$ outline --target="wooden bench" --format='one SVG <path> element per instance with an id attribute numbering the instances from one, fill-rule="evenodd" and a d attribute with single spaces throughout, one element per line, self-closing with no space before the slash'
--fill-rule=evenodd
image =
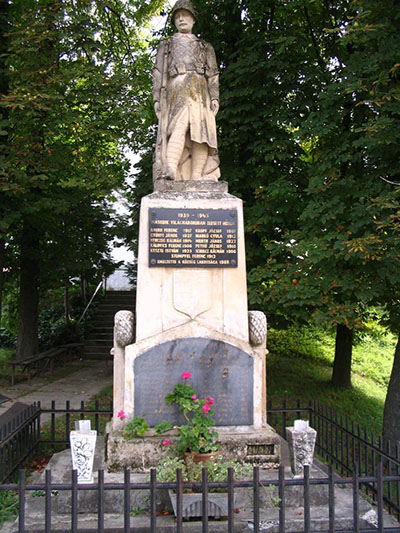
<path id="1" fill-rule="evenodd" d="M 54 365 L 54 361 L 57 357 L 66 352 L 74 351 L 83 347 L 84 343 L 72 343 L 54 347 L 25 359 L 11 362 L 12 369 L 11 378 L 11 385 L 15 385 L 15 375 L 16 367 L 22 367 L 22 372 L 27 371 L 28 379 L 28 384 L 30 385 L 32 376 L 36 374 L 39 370 L 43 371 L 48 368 L 53 372 Z"/>

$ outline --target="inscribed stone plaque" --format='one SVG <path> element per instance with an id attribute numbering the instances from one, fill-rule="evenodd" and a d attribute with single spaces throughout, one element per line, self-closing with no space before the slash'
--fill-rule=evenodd
<path id="1" fill-rule="evenodd" d="M 187 209 L 165 208 L 149 208 L 149 267 L 214 268 L 237 268 L 237 209 Z"/>
<path id="2" fill-rule="evenodd" d="M 184 420 L 175 406 L 167 406 L 165 396 L 172 391 L 174 386 L 182 380 L 181 375 L 183 371 L 189 371 L 192 375 L 190 382 L 192 386 L 198 393 L 200 400 L 211 395 L 214 399 L 214 421 L 217 426 L 236 425 L 253 425 L 253 359 L 251 355 L 232 345 L 218 340 L 203 338 L 186 338 L 167 342 L 152 348 L 141 355 L 134 361 L 135 399 L 134 416 L 144 416 L 151 427 L 166 419 L 175 424 L 182 424 Z"/>

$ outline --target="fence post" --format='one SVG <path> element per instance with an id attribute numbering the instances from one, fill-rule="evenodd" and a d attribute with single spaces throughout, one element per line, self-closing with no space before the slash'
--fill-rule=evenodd
<path id="1" fill-rule="evenodd" d="M 383 523 L 383 497 L 384 493 L 383 480 L 383 463 L 381 459 L 378 464 L 377 473 L 377 506 L 378 524 L 378 528 L 379 532 L 384 532 Z"/>
<path id="2" fill-rule="evenodd" d="M 98 471 L 98 533 L 104 533 L 104 469 Z"/>
<path id="3" fill-rule="evenodd" d="M 51 470 L 46 470 L 45 473 L 45 529 L 46 533 L 51 533 L 51 491 L 52 493 L 51 484 Z"/>
<path id="4" fill-rule="evenodd" d="M 233 486 L 234 480 L 234 470 L 231 466 L 228 469 L 228 533 L 234 533 L 234 484 Z"/>
<path id="5" fill-rule="evenodd" d="M 208 470 L 204 467 L 202 470 L 202 533 L 208 533 Z"/>
<path id="6" fill-rule="evenodd" d="M 329 464 L 328 471 L 328 480 L 329 484 L 328 486 L 329 494 L 328 499 L 329 497 L 329 533 L 334 533 L 335 529 L 335 504 L 334 483 L 334 479 L 333 466 Z"/>
<path id="7" fill-rule="evenodd" d="M 156 471 L 155 469 L 151 469 L 150 474 L 150 502 L 151 524 L 151 533 L 156 533 Z"/>
<path id="8" fill-rule="evenodd" d="M 354 461 L 353 472 L 353 528 L 354 532 L 359 533 L 360 529 L 359 524 L 359 495 L 358 466 Z"/>
<path id="9" fill-rule="evenodd" d="M 19 475 L 19 520 L 18 518 L 19 530 L 18 528 L 19 533 L 23 533 L 25 530 L 25 486 L 26 484 L 25 471 L 20 470 Z"/>
<path id="10" fill-rule="evenodd" d="M 279 497 L 279 533 L 285 533 L 285 504 L 286 506 L 285 497 L 285 475 L 284 466 L 280 464 L 279 469 L 279 493 L 278 491 Z"/>
<path id="11" fill-rule="evenodd" d="M 72 478 L 71 501 L 71 532 L 76 533 L 78 530 L 78 490 L 77 486 L 78 482 L 78 473 L 76 469 L 75 469 L 71 471 L 72 473 Z"/>
<path id="12" fill-rule="evenodd" d="M 182 514 L 182 503 L 183 481 L 182 470 L 177 468 L 176 473 L 176 506 L 177 510 L 176 515 L 177 525 L 176 523 L 177 530 L 176 528 L 177 533 L 182 533 L 183 529 L 182 520 L 183 519 Z"/>
<path id="13" fill-rule="evenodd" d="M 130 533 L 130 470 L 125 468 L 124 471 L 124 529 L 125 533 Z"/>
<path id="14" fill-rule="evenodd" d="M 259 488 L 260 484 L 259 471 L 259 467 L 254 467 L 253 470 L 253 508 L 254 530 L 255 533 L 259 533 L 259 528 L 260 516 L 259 509 L 260 511 L 259 504 Z"/>
<path id="15" fill-rule="evenodd" d="M 304 529 L 305 533 L 310 533 L 310 478 L 309 480 L 310 474 L 310 469 L 309 465 L 304 465 L 304 475 L 303 479 L 304 485 Z"/>

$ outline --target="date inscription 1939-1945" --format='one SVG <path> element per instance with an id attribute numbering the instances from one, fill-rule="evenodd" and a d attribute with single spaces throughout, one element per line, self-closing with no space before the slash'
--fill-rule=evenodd
<path id="1" fill-rule="evenodd" d="M 150 208 L 149 213 L 149 266 L 154 267 L 237 268 L 237 210 L 233 209 L 218 210 L 202 209 Z"/>

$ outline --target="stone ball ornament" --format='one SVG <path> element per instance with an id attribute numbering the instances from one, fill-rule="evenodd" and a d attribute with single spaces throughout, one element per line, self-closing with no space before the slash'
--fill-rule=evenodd
<path id="1" fill-rule="evenodd" d="M 125 348 L 124 347 L 134 342 L 134 313 L 130 311 L 126 310 L 122 310 L 115 313 L 114 324 L 114 335 L 116 343 L 121 347 Z"/>
<path id="2" fill-rule="evenodd" d="M 267 335 L 267 322 L 266 315 L 261 311 L 249 311 L 248 315 L 249 321 L 249 334 L 250 342 L 253 346 L 257 346 L 265 342 Z"/>

